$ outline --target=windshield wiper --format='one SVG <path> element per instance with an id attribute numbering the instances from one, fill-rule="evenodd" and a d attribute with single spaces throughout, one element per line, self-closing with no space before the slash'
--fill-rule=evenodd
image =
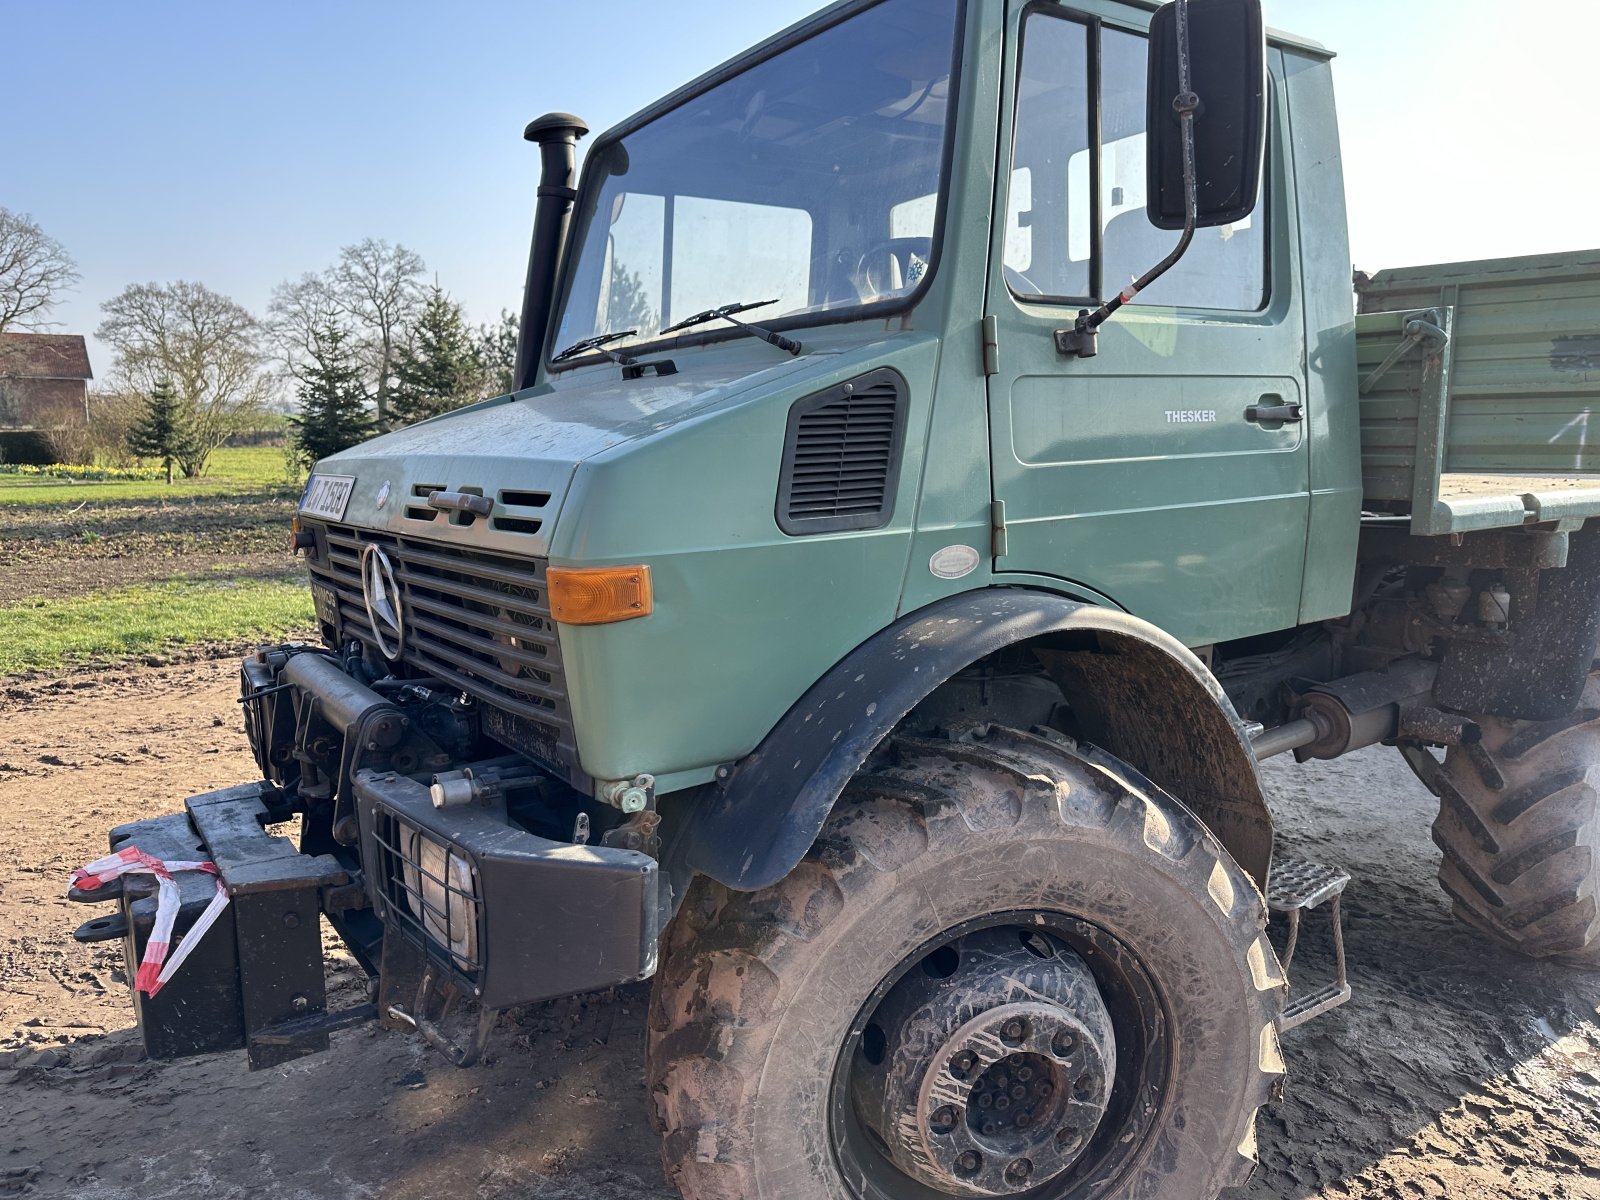
<path id="1" fill-rule="evenodd" d="M 615 351 L 607 351 L 605 348 L 614 342 L 637 335 L 638 329 L 600 335 L 579 341 L 561 351 L 552 357 L 551 363 L 559 363 L 592 352 L 599 352 L 612 361 L 625 365 L 632 360 Z"/>
<path id="2" fill-rule="evenodd" d="M 736 314 L 770 306 L 780 301 L 770 300 L 731 304 L 699 313 L 662 330 L 659 336 L 663 336 L 718 320 L 725 320 L 741 332 L 753 336 L 793 355 L 798 356 L 804 348 L 800 342 L 759 326 L 735 320 Z"/>
<path id="3" fill-rule="evenodd" d="M 624 380 L 637 380 L 652 372 L 660 378 L 677 374 L 677 366 L 669 359 L 641 362 L 634 357 L 608 348 L 611 343 L 637 335 L 637 329 L 601 335 L 578 342 L 556 354 L 551 360 L 554 365 L 590 353 L 596 353 L 621 366 Z"/>

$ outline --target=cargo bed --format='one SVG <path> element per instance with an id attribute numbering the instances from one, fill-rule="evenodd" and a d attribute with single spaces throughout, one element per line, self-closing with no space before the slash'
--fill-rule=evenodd
<path id="1" fill-rule="evenodd" d="M 1357 322 L 1365 508 L 1372 513 L 1409 515 L 1414 533 L 1431 536 L 1550 522 L 1574 522 L 1600 515 L 1600 447 L 1591 446 L 1590 424 L 1600 406 L 1600 250 L 1566 254 L 1393 270 L 1358 284 L 1361 312 Z"/>

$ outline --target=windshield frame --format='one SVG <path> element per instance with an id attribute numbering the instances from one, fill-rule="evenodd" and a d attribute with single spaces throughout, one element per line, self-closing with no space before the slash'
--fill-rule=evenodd
<path id="1" fill-rule="evenodd" d="M 573 215 L 561 257 L 550 329 L 553 334 L 570 301 L 579 254 L 585 203 L 594 195 L 596 164 L 605 162 L 605 150 L 700 96 L 880 4 L 887 0 L 844 0 L 769 39 L 676 90 L 602 133 L 590 146 L 584 158 Z M 777 331 L 891 318 L 920 304 L 937 276 L 943 256 L 955 163 L 956 135 L 960 121 L 970 0 L 956 0 L 947 121 L 943 139 L 931 260 L 916 287 L 900 295 L 848 306 L 802 312 L 759 322 L 763 327 Z M 732 325 L 714 328 L 691 328 L 675 334 L 649 336 L 621 347 L 630 357 L 730 340 L 746 335 Z M 613 360 L 595 351 L 556 363 L 553 358 L 562 348 L 549 335 L 541 356 L 546 377 Z"/>

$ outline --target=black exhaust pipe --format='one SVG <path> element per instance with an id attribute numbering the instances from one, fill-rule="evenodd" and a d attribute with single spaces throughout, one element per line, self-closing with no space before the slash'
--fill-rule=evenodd
<path id="1" fill-rule="evenodd" d="M 576 144 L 590 129 L 580 118 L 566 113 L 549 113 L 533 121 L 525 129 L 525 140 L 539 144 L 542 156 L 542 166 L 523 303 L 513 390 L 531 387 L 536 376 L 554 304 L 555 279 L 575 200 Z"/>

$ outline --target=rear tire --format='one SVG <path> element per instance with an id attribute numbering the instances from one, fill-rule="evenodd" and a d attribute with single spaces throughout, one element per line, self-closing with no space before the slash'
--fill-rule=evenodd
<path id="1" fill-rule="evenodd" d="M 958 943 L 940 936 L 975 927 L 1054 929 L 1075 918 L 1116 950 L 1082 954 L 1109 998 L 1116 973 L 1140 974 L 1159 1003 L 1159 1042 L 1125 1046 L 1124 1032 L 1138 1020 L 1115 1010 L 1118 1096 L 1153 1097 L 1117 1101 L 1072 1167 L 1018 1189 L 1048 1200 L 1156 1196 L 1169 1200 L 1207 1200 L 1247 1179 L 1254 1165 L 1256 1109 L 1270 1099 L 1283 1072 L 1276 1025 L 1285 995 L 1283 975 L 1265 933 L 1266 907 L 1255 885 L 1189 810 L 1112 759 L 1080 754 L 1067 740 L 981 726 L 954 742 L 902 739 L 846 792 L 807 858 L 785 880 L 761 892 L 739 893 L 699 878 L 670 930 L 652 993 L 648 1077 L 666 1172 L 687 1200 L 884 1200 L 964 1194 L 958 1185 L 929 1189 L 841 1133 L 840 1103 L 855 1100 L 853 1054 L 867 1053 L 864 1032 L 908 982 Z M 1122 1063 L 1156 1063 L 1154 1044 L 1169 1056 L 1159 1089 L 1128 1085 Z M 1009 1002 L 1037 1001 L 1038 994 L 1004 973 L 996 979 Z M 907 1109 L 912 1127 L 928 1115 Z"/>
<path id="2" fill-rule="evenodd" d="M 1515 951 L 1534 958 L 1554 958 L 1584 966 L 1600 966 L 1600 674 L 1591 674 L 1576 712 L 1544 724 L 1481 717 L 1483 739 L 1480 747 L 1451 747 L 1437 772 L 1424 772 L 1424 782 L 1438 794 L 1442 805 L 1432 833 L 1444 856 L 1439 877 L 1459 919 Z"/>

